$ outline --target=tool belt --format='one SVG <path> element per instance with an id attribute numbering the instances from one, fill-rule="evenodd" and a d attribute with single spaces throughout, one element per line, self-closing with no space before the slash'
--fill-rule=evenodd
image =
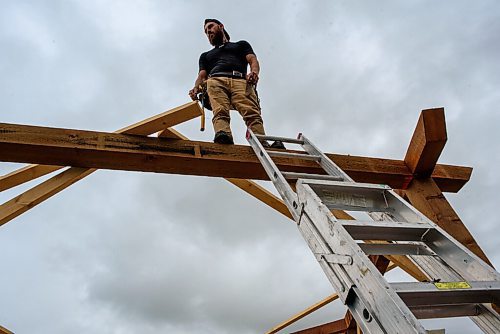
<path id="1" fill-rule="evenodd" d="M 243 73 L 238 71 L 232 71 L 230 72 L 219 72 L 211 73 L 209 76 L 209 78 L 214 77 L 227 77 L 241 79 L 245 79 L 246 77 L 247 76 Z"/>
<path id="2" fill-rule="evenodd" d="M 210 103 L 209 96 L 207 90 L 207 86 L 206 82 L 199 86 L 200 90 L 201 89 L 200 93 L 198 93 L 197 98 L 201 103 L 203 108 L 205 108 L 211 111 L 212 111 L 212 108 Z M 246 79 L 246 75 L 245 74 L 238 71 L 234 71 L 230 72 L 219 72 L 211 73 L 208 78 L 215 77 L 228 77 L 242 79 Z M 254 90 L 257 95 L 257 99 L 259 99 L 256 87 L 256 85 L 253 85 Z"/>

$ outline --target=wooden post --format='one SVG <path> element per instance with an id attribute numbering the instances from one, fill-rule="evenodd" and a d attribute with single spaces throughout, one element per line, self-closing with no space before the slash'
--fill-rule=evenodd
<path id="1" fill-rule="evenodd" d="M 435 167 L 439 157 L 446 143 L 447 139 L 446 125 L 445 121 L 444 108 L 436 108 L 423 110 L 420 115 L 417 125 L 410 142 L 404 161 L 415 177 L 423 177 L 430 176 Z"/>
<path id="2" fill-rule="evenodd" d="M 444 108 L 436 108 L 422 111 L 407 151 L 404 161 L 414 175 L 414 177 L 407 188 L 403 191 L 404 195 L 413 206 L 442 228 L 487 263 L 491 265 L 491 263 L 472 236 L 444 196 L 432 176 L 435 166 L 447 140 L 447 136 L 444 112 Z"/>

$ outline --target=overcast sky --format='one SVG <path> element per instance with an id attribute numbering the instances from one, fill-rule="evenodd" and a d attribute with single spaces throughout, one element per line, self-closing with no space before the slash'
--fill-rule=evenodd
<path id="1" fill-rule="evenodd" d="M 234 41 L 245 39 L 251 43 L 261 63 L 259 90 L 267 133 L 292 137 L 302 131 L 326 152 L 403 159 L 421 109 L 445 107 L 448 141 L 439 162 L 475 167 L 470 181 L 459 193 L 446 195 L 496 267 L 500 266 L 498 227 L 500 147 L 498 130 L 500 122 L 500 3 L 496 1 L 142 1 L 123 0 L 39 1 L 0 0 L 0 122 L 107 131 L 112 131 L 190 101 L 187 94 L 195 79 L 200 53 L 210 48 L 201 26 L 206 17 L 220 18 Z M 248 334 L 261 333 L 334 292 L 293 223 L 222 179 L 100 170 L 0 228 L 0 324 L 17 333 L 239 333 Z M 291 331 L 342 318 L 346 308 L 338 301 L 284 331 Z M 447 333 L 478 333 L 470 319 L 424 322 L 428 328 L 448 327 Z M 177 128 L 191 139 L 212 141 L 213 129 L 200 133 L 198 119 Z M 232 125 L 236 143 L 245 143 L 243 121 L 235 113 Z M 35 183 L 0 193 L 2 203 L 27 189 Z M 2 175 L 23 165 L 0 162 Z"/>

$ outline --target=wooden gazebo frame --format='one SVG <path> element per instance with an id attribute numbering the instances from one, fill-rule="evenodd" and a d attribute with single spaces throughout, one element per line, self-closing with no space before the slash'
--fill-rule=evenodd
<path id="1" fill-rule="evenodd" d="M 249 146 L 237 145 L 224 145 L 190 140 L 175 130 L 174 126 L 202 115 L 202 111 L 197 102 L 191 102 L 111 133 L 0 123 L 0 161 L 31 164 L 0 177 L 0 192 L 62 169 L 62 171 L 10 200 L 0 205 L 0 226 L 6 223 L 99 169 L 107 169 L 222 177 L 257 199 L 291 219 L 287 208 L 280 199 L 252 180 L 266 180 L 267 176 L 258 160 Z M 327 154 L 331 159 L 357 182 L 388 184 L 418 209 L 482 259 L 492 265 L 445 197 L 442 192 L 458 192 L 470 178 L 473 168 L 460 166 L 436 164 L 447 140 L 444 108 L 422 110 L 405 156 L 403 160 L 397 160 L 333 154 Z M 383 271 L 398 266 L 418 280 L 424 280 L 426 276 L 405 256 L 380 257 L 373 259 Z M 357 333 L 356 325 L 348 312 L 344 319 L 303 330 L 296 333 Z M 313 162 L 278 157 L 277 162 L 281 170 L 312 173 L 322 173 Z M 268 333 L 277 332 L 337 298 L 335 293 L 273 328 Z M 345 212 L 333 212 L 337 216 L 347 218 Z M 0 333 L 12 333 L 6 329 L 0 326 Z"/>

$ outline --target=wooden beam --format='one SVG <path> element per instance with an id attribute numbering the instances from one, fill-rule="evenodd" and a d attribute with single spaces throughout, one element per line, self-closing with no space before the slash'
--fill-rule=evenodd
<path id="1" fill-rule="evenodd" d="M 4 327 L 0 326 L 0 334 L 15 334 Z"/>
<path id="2" fill-rule="evenodd" d="M 0 225 L 4 224 L 74 183 L 95 171 L 97 169 L 89 169 L 84 171 L 80 168 L 69 168 L 68 170 L 52 178 L 16 197 L 0 206 Z M 192 102 L 180 107 L 175 108 L 166 112 L 117 131 L 118 132 L 124 131 L 146 136 L 151 131 L 156 132 L 164 126 L 169 125 L 174 125 L 178 122 L 183 122 L 201 113 L 200 109 L 197 103 Z M 285 204 L 277 197 L 266 189 L 256 183 L 249 180 L 231 178 L 226 180 L 289 218 L 293 218 Z M 6 175 L 1 180 L 0 185 L 7 189 L 64 167 L 45 165 L 31 165 Z M 158 136 L 167 138 L 187 140 L 188 138 L 183 135 L 172 128 L 167 128 L 159 131 Z"/>
<path id="3" fill-rule="evenodd" d="M 18 196 L 6 202 L 0 206 L 0 226 L 4 224 L 23 213 L 78 181 L 94 172 L 96 169 L 72 167 L 47 180 Z"/>
<path id="4" fill-rule="evenodd" d="M 51 178 L 5 203 L 0 206 L 0 226 L 18 216 L 47 199 L 61 191 L 72 184 L 93 173 L 97 169 L 89 168 L 72 167 Z M 128 131 L 137 134 L 147 135 L 162 130 L 164 126 L 176 125 L 176 122 L 183 122 L 196 116 L 201 114 L 201 109 L 197 102 L 191 102 L 181 106 L 170 110 L 158 115 L 149 118 L 117 131 L 117 132 Z M 51 168 L 41 165 L 32 165 L 15 172 L 7 175 L 22 175 L 21 180 L 27 181 L 32 172 L 39 169 L 47 171 Z M 13 185 L 12 178 L 6 178 L 2 180 Z"/>
<path id="5" fill-rule="evenodd" d="M 446 125 L 445 120 L 444 108 L 436 108 L 434 109 L 427 109 L 422 111 L 405 156 L 404 161 L 412 173 L 419 177 L 425 177 L 430 176 L 447 141 Z"/>
<path id="6" fill-rule="evenodd" d="M 202 110 L 197 101 L 192 101 L 164 112 L 158 115 L 156 115 L 118 130 L 114 132 L 133 135 L 149 135 L 170 127 L 187 121 L 198 117 L 202 115 Z"/>
<path id="7" fill-rule="evenodd" d="M 66 165 L 79 167 L 168 173 L 247 179 L 268 179 L 267 175 L 250 147 L 239 145 L 223 145 L 205 142 L 163 139 L 102 132 L 40 127 L 0 123 L 0 161 L 39 163 L 51 165 Z M 383 183 L 398 189 L 405 188 L 412 176 L 403 161 L 386 159 L 359 157 L 346 155 L 329 154 L 329 157 L 358 182 Z M 443 191 L 457 191 L 468 181 L 472 168 L 456 166 L 438 165 L 433 174 L 436 182 L 441 183 Z M 322 169 L 314 162 L 304 161 L 300 163 L 287 158 L 277 158 L 276 161 L 281 170 L 311 173 L 323 173 Z"/>
<path id="8" fill-rule="evenodd" d="M 317 326 L 297 331 L 291 334 L 351 334 L 356 333 L 356 329 L 355 331 L 350 330 L 344 319 L 340 319 L 335 321 L 327 323 Z"/>
<path id="9" fill-rule="evenodd" d="M 308 315 L 321 308 L 338 299 L 339 298 L 338 294 L 333 294 L 329 296 L 300 312 L 293 316 L 289 319 L 269 330 L 266 334 L 274 334 L 278 332 L 296 322 Z M 397 267 L 391 263 L 386 271 L 389 271 Z"/>
<path id="10" fill-rule="evenodd" d="M 388 255 L 384 256 L 386 257 L 392 262 L 418 281 L 425 281 L 429 279 L 421 270 L 420 268 L 416 266 L 414 262 L 406 256 L 398 255 Z"/>
<path id="11" fill-rule="evenodd" d="M 280 213 L 293 220 L 293 218 L 290 212 L 282 200 L 267 190 L 256 183 L 249 180 L 241 179 L 230 178 L 226 178 L 226 180 L 247 193 L 266 204 Z"/>
<path id="12" fill-rule="evenodd" d="M 414 179 L 409 186 L 404 192 L 407 199 L 414 207 L 442 228 L 492 267 L 491 263 L 471 234 L 433 180 L 429 177 L 424 179 Z"/>
<path id="13" fill-rule="evenodd" d="M 138 122 L 116 131 L 113 133 L 119 133 L 141 135 L 149 135 L 164 129 L 198 117 L 202 114 L 202 110 L 197 102 L 190 102 L 185 104 Z M 38 165 L 34 164 L 22 168 L 0 177 L 0 191 L 8 189 L 58 170 L 65 167 L 50 165 Z"/>
<path id="14" fill-rule="evenodd" d="M 356 322 L 351 312 L 349 311 L 347 311 L 345 316 L 343 320 L 345 321 L 347 328 L 345 334 L 358 334 L 361 332 L 361 328 L 360 327 Z"/>
<path id="15" fill-rule="evenodd" d="M 300 312 L 284 322 L 276 326 L 267 332 L 265 334 L 274 334 L 289 326 L 294 323 L 315 311 L 327 305 L 333 301 L 339 298 L 338 294 L 333 294 L 329 296 L 311 306 Z"/>
<path id="16" fill-rule="evenodd" d="M 34 164 L 28 165 L 12 172 L 7 174 L 0 177 L 0 192 L 14 187 L 21 184 L 25 183 L 63 168 L 62 166 L 46 165 L 39 165 Z"/>
<path id="17" fill-rule="evenodd" d="M 226 180 L 255 198 L 279 212 L 289 218 L 293 221 L 293 217 L 286 206 L 282 200 L 270 192 L 266 189 L 255 182 L 246 179 L 226 178 Z M 188 140 L 188 138 L 176 130 L 171 128 L 168 128 L 158 133 L 158 137 L 176 139 Z"/>

